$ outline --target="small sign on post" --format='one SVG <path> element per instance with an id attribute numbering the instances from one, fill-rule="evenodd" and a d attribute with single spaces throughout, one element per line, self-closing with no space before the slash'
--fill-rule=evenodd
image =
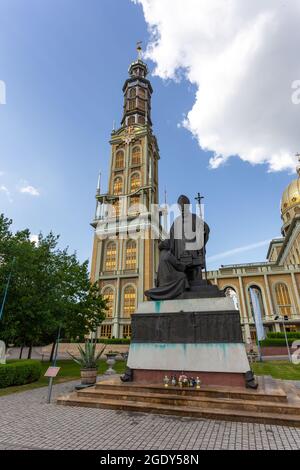
<path id="1" fill-rule="evenodd" d="M 54 378 L 56 377 L 60 369 L 60 367 L 56 367 L 50 366 L 46 371 L 44 375 L 45 377 Z"/>

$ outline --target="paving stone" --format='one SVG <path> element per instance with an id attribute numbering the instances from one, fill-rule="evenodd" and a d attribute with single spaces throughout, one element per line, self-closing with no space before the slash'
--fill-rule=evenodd
<path id="1" fill-rule="evenodd" d="M 6 396 L 0 398 L 1 431 L 0 440 L 0 450 L 23 449 L 85 449 L 108 450 L 121 449 L 125 450 L 146 449 L 184 450 L 219 449 L 300 449 L 300 429 L 249 423 L 238 423 L 209 420 L 198 420 L 166 416 L 124 412 L 115 410 L 69 407 L 57 406 L 54 401 L 55 397 L 72 391 L 76 382 L 70 382 L 53 386 L 53 399 L 51 404 L 46 404 L 47 388 L 42 388 Z"/>

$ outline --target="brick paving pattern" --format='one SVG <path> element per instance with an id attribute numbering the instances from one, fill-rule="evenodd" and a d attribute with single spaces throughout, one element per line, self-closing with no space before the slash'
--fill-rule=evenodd
<path id="1" fill-rule="evenodd" d="M 300 429 L 270 425 L 218 421 L 212 420 L 198 420 L 138 413 L 131 413 L 120 411 L 58 406 L 54 402 L 46 405 L 47 388 L 41 388 L 30 391 L 0 397 L 0 450 L 9 449 L 86 449 L 105 450 L 126 449 L 183 450 L 223 449 L 295 449 L 300 449 Z M 54 386 L 53 391 L 53 397 L 70 392 L 76 382 L 70 382 Z"/>

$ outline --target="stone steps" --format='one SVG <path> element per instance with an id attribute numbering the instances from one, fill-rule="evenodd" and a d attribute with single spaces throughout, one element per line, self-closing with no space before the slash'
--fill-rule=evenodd
<path id="1" fill-rule="evenodd" d="M 77 392 L 78 397 L 83 398 L 87 397 L 96 401 L 109 400 L 121 400 L 127 402 L 141 402 L 155 404 L 163 406 L 167 405 L 179 407 L 208 409 L 213 408 L 233 410 L 246 410 L 256 412 L 277 413 L 297 415 L 300 417 L 300 407 L 277 402 L 265 401 L 258 402 L 252 400 L 225 398 L 214 398 L 202 396 L 184 396 L 172 393 L 171 389 L 169 394 L 138 392 L 125 390 L 121 391 L 117 390 L 107 390 L 91 388 Z"/>
<path id="2" fill-rule="evenodd" d="M 121 383 L 119 378 L 106 380 L 97 383 L 96 386 L 74 392 L 69 395 L 58 398 L 57 403 L 63 405 L 113 409 L 136 412 L 146 412 L 158 414 L 165 414 L 183 417 L 202 418 L 281 425 L 300 427 L 300 397 L 296 388 L 292 385 L 286 389 L 284 384 L 267 377 L 261 378 L 259 390 L 253 390 L 223 387 L 204 387 L 200 389 L 173 387 L 166 387 L 156 384 L 150 385 L 131 383 Z"/>
<path id="3" fill-rule="evenodd" d="M 60 397 L 57 401 L 58 404 L 63 405 L 87 407 L 110 409 L 121 410 L 129 412 L 147 412 L 157 414 L 194 418 L 201 418 L 221 420 L 241 422 L 253 422 L 267 424 L 291 426 L 296 427 L 300 427 L 300 414 L 296 415 L 277 413 L 258 412 L 256 411 L 231 409 L 223 409 L 216 406 L 212 408 L 206 408 L 191 406 L 181 406 L 153 403 L 149 401 L 141 401 L 126 400 L 118 398 L 104 398 L 85 396 L 79 396 L 78 393 L 73 393 L 64 397 Z"/>
<path id="4" fill-rule="evenodd" d="M 171 394 L 186 397 L 207 397 L 225 399 L 231 399 L 257 401 L 277 402 L 282 403 L 287 403 L 287 397 L 285 392 L 279 387 L 268 387 L 264 384 L 263 390 L 257 390 L 223 387 L 210 387 L 206 386 L 199 389 L 192 388 L 166 387 L 159 385 L 145 385 L 141 384 L 139 385 L 132 383 L 123 384 L 118 380 L 111 381 L 107 380 L 102 382 L 98 382 L 95 387 L 96 390 L 110 390 L 122 392 L 126 392 L 128 391 L 145 394 L 150 393 Z"/>

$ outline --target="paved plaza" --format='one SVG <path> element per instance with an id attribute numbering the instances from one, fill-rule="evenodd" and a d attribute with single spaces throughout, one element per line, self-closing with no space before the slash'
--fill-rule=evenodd
<path id="1" fill-rule="evenodd" d="M 6 396 L 0 398 L 1 431 L 0 436 L 0 450 L 9 449 L 92 449 L 99 450 L 134 449 L 191 450 L 214 449 L 300 449 L 300 428 L 292 428 L 269 425 L 226 422 L 202 419 L 198 420 L 138 413 L 129 413 L 120 411 L 58 406 L 54 402 L 55 396 L 70 392 L 74 387 L 75 382 L 70 382 L 54 386 L 53 403 L 46 405 L 47 388 L 42 388 Z"/>

